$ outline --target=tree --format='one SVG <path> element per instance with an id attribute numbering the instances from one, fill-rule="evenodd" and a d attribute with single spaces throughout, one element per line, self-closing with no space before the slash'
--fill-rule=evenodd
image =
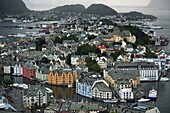
<path id="1" fill-rule="evenodd" d="M 45 40 L 46 39 L 38 38 L 37 38 L 35 42 L 36 48 L 36 50 L 41 51 L 42 49 L 42 45 L 46 43 Z"/>
<path id="2" fill-rule="evenodd" d="M 3 82 L 6 86 L 7 85 L 13 84 L 13 81 L 8 79 L 4 79 L 6 80 L 3 80 Z"/>
<path id="3" fill-rule="evenodd" d="M 86 65 L 89 69 L 89 71 L 99 72 L 100 73 L 101 72 L 101 68 L 100 67 L 96 62 L 95 60 L 91 60 L 93 59 L 89 57 L 85 57 L 87 58 L 85 59 Z"/>
<path id="4" fill-rule="evenodd" d="M 96 38 L 96 36 L 94 35 L 89 35 L 88 38 L 88 40 L 91 40 Z"/>
<path id="5" fill-rule="evenodd" d="M 76 54 L 79 55 L 88 55 L 90 53 L 95 53 L 96 47 L 94 46 L 90 46 L 89 44 L 85 44 L 80 46 L 77 48 L 77 50 Z"/>

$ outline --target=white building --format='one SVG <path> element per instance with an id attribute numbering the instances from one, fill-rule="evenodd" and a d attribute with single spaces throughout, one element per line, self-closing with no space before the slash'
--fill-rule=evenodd
<path id="1" fill-rule="evenodd" d="M 21 76 L 23 75 L 23 69 L 21 65 L 22 64 L 18 64 L 16 63 L 13 67 L 13 71 L 12 75 Z"/>
<path id="2" fill-rule="evenodd" d="M 45 86 L 37 85 L 33 85 L 31 86 L 24 92 L 23 97 L 23 104 L 25 108 L 28 107 L 29 107 L 33 106 L 37 104 L 37 106 L 43 106 L 45 104 L 46 106 L 47 102 L 47 92 L 45 88 Z"/>
<path id="3" fill-rule="evenodd" d="M 121 99 L 134 99 L 134 96 L 131 88 L 123 88 L 125 89 L 120 89 L 119 91 L 119 95 Z"/>
<path id="4" fill-rule="evenodd" d="M 157 67 L 154 63 L 142 62 L 138 63 L 119 63 L 115 65 L 115 69 L 122 70 L 137 70 L 135 69 L 139 70 L 140 77 L 140 81 L 157 81 L 159 77 L 160 73 L 159 74 L 159 69 Z"/>

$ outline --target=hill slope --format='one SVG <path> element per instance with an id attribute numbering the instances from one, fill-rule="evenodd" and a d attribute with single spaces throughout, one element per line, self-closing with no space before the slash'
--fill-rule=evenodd
<path id="1" fill-rule="evenodd" d="M 0 0 L 0 14 L 17 14 L 22 13 L 30 11 L 29 10 L 26 6 L 22 0 Z"/>
<path id="2" fill-rule="evenodd" d="M 85 13 L 90 14 L 94 14 L 102 16 L 109 15 L 117 15 L 117 12 L 113 9 L 105 5 L 101 4 L 93 4 L 87 8 L 85 12 Z"/>
<path id="3" fill-rule="evenodd" d="M 62 12 L 72 12 L 79 13 L 84 12 L 86 8 L 82 5 L 80 4 L 77 4 L 73 5 L 66 5 L 57 7 L 51 10 Z"/>

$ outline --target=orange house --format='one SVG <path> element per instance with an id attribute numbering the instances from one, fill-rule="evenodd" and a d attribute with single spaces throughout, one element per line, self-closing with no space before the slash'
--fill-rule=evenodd
<path id="1" fill-rule="evenodd" d="M 73 85 L 75 83 L 76 79 L 78 76 L 78 72 L 76 70 L 70 69 L 57 69 L 52 71 L 51 71 L 48 76 L 48 82 L 49 84 L 60 85 Z"/>

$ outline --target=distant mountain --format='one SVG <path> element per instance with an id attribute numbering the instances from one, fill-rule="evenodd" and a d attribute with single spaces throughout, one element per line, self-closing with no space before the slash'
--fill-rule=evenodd
<path id="1" fill-rule="evenodd" d="M 0 15 L 3 14 L 17 14 L 22 13 L 30 11 L 29 10 L 26 6 L 24 2 L 21 0 L 0 0 Z"/>
<path id="2" fill-rule="evenodd" d="M 142 19 L 147 19 L 145 18 L 152 19 L 156 19 L 158 18 L 152 15 L 150 15 L 144 14 L 140 12 L 133 11 L 128 13 L 124 13 L 121 15 L 126 16 L 126 18 L 131 20 Z"/>
<path id="3" fill-rule="evenodd" d="M 81 13 L 85 11 L 86 9 L 83 5 L 79 4 L 74 4 L 76 5 L 66 5 L 57 7 L 51 10 L 62 12 L 70 12 Z"/>
<path id="4" fill-rule="evenodd" d="M 113 9 L 105 5 L 101 4 L 93 4 L 87 8 L 85 12 L 85 13 L 90 14 L 94 14 L 102 16 L 109 15 L 117 15 L 117 12 Z"/>
<path id="5" fill-rule="evenodd" d="M 68 12 L 83 13 L 90 14 L 94 14 L 102 16 L 107 15 L 114 15 L 118 13 L 113 9 L 105 5 L 101 4 L 93 4 L 86 9 L 85 6 L 84 6 L 80 4 L 75 4 L 77 5 L 66 5 L 57 7 L 53 9 L 50 10 L 52 10 L 62 12 Z"/>

